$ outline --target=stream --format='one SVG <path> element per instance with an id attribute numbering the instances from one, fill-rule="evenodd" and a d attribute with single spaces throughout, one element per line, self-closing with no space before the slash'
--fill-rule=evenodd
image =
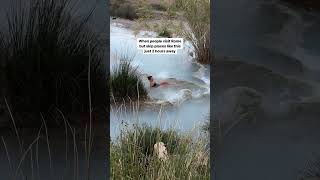
<path id="1" fill-rule="evenodd" d="M 138 68 L 147 89 L 151 98 L 150 102 L 145 102 L 158 107 L 153 106 L 140 108 L 137 112 L 129 108 L 124 109 L 118 106 L 112 107 L 110 120 L 111 136 L 114 139 L 119 133 L 123 122 L 130 124 L 138 122 L 140 124 L 148 124 L 152 126 L 156 126 L 160 125 L 163 129 L 174 128 L 180 131 L 186 131 L 194 128 L 196 129 L 208 119 L 210 105 L 210 69 L 208 66 L 197 64 L 189 54 L 192 50 L 192 46 L 186 42 L 183 49 L 178 50 L 177 54 L 171 55 L 144 55 L 142 51 L 137 49 L 136 38 L 141 37 L 157 37 L 155 32 L 142 31 L 135 35 L 133 31 L 124 27 L 122 25 L 111 20 L 110 33 L 110 65 L 111 71 L 117 65 L 119 57 L 124 54 L 133 57 L 132 65 Z M 152 75 L 157 82 L 164 80 L 170 83 L 167 87 L 149 88 L 147 79 L 147 75 Z"/>
<path id="2" fill-rule="evenodd" d="M 320 38 L 320 15 L 314 12 L 307 12 L 301 9 L 291 7 L 279 1 L 275 0 L 268 1 L 264 0 L 240 0 L 236 1 L 228 0 L 215 1 L 213 10 L 215 19 L 213 21 L 215 29 L 214 35 L 215 39 L 214 53 L 219 57 L 230 57 L 246 62 L 265 66 L 273 71 L 285 75 L 294 75 L 300 79 L 301 74 L 288 72 L 289 68 L 296 67 L 303 65 L 307 69 L 317 72 L 320 68 L 320 48 L 319 44 Z M 298 179 L 299 174 L 304 168 L 307 161 L 319 156 L 320 149 L 319 140 L 320 136 L 318 118 L 308 118 L 308 114 L 305 114 L 301 117 L 294 117 L 271 119 L 266 118 L 253 125 L 249 126 L 244 123 L 234 128 L 230 134 L 223 141 L 217 163 L 216 175 L 215 179 L 222 180 L 246 179 L 273 180 L 285 180 Z M 263 82 L 263 77 L 252 77 L 259 79 Z"/>
<path id="3" fill-rule="evenodd" d="M 222 1 L 215 1 L 214 11 L 215 20 L 213 21 L 215 29 L 214 35 L 215 37 L 215 54 L 218 56 L 228 56 L 241 58 L 247 61 L 268 66 L 274 69 L 279 69 L 283 62 L 288 63 L 283 59 L 297 59 L 305 66 L 311 69 L 320 70 L 320 61 L 318 60 L 320 55 L 320 46 L 318 45 L 320 40 L 320 15 L 314 12 L 307 12 L 290 8 L 284 4 L 276 0 L 267 1 L 263 0 L 240 0 L 238 1 L 224 0 Z"/>

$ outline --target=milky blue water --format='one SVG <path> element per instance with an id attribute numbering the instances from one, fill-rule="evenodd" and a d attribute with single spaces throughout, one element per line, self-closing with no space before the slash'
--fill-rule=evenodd
<path id="1" fill-rule="evenodd" d="M 173 127 L 180 131 L 188 131 L 203 124 L 208 117 L 210 108 L 209 103 L 210 96 L 209 91 L 210 81 L 209 77 L 211 68 L 197 64 L 189 54 L 192 50 L 192 46 L 185 42 L 184 49 L 178 50 L 177 54 L 167 55 L 145 55 L 142 51 L 137 49 L 136 40 L 137 37 L 156 37 L 156 34 L 152 32 L 141 32 L 135 35 L 133 31 L 122 27 L 121 24 L 111 23 L 110 30 L 110 50 L 111 58 L 110 62 L 111 70 L 119 62 L 118 58 L 124 53 L 133 58 L 132 62 L 133 66 L 136 66 L 141 74 L 150 95 L 154 100 L 149 103 L 159 105 L 155 107 L 145 107 L 140 109 L 137 116 L 132 110 L 121 110 L 119 114 L 116 109 L 120 107 L 115 107 L 111 112 L 111 136 L 114 137 L 119 134 L 119 130 L 122 125 L 121 122 L 132 123 L 138 122 L 139 124 L 146 123 L 155 126 L 160 126 L 165 129 Z M 166 87 L 153 88 L 149 88 L 147 82 L 147 75 L 152 75 L 157 81 L 164 80 L 171 82 L 174 84 Z M 191 92 L 192 96 L 188 96 L 188 92 Z M 162 108 L 159 107 L 162 103 Z"/>

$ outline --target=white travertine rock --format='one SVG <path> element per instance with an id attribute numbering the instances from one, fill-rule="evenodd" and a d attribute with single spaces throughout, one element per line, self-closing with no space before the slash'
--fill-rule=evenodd
<path id="1" fill-rule="evenodd" d="M 154 144 L 154 153 L 156 154 L 159 159 L 164 161 L 168 159 L 168 157 L 167 150 L 163 142 L 156 142 L 158 143 Z"/>

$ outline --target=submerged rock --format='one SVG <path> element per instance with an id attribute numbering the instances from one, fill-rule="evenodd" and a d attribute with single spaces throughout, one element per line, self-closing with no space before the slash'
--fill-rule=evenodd
<path id="1" fill-rule="evenodd" d="M 262 94 L 254 89 L 246 87 L 233 87 L 235 88 L 230 88 L 226 90 L 223 94 L 216 98 L 214 105 L 215 113 L 214 117 L 220 122 L 221 127 L 221 131 L 225 134 L 234 126 L 238 124 L 239 122 L 244 120 L 248 122 L 252 122 L 256 121 L 256 117 L 261 107 L 262 101 Z"/>

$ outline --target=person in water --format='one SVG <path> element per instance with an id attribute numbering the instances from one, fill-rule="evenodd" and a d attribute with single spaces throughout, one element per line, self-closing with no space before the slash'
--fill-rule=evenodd
<path id="1" fill-rule="evenodd" d="M 158 83 L 154 80 L 152 76 L 149 76 L 147 77 L 149 81 L 150 87 L 158 87 L 162 85 L 169 85 L 169 83 L 164 81 Z"/>

